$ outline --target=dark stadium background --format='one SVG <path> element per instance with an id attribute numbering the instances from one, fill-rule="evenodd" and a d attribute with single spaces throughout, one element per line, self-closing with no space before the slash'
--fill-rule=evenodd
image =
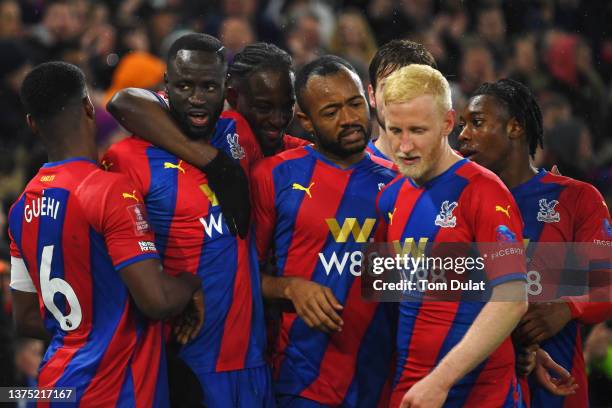
<path id="1" fill-rule="evenodd" d="M 97 141 L 101 153 L 112 143 L 126 135 L 104 109 L 105 102 L 116 90 L 129 86 L 162 89 L 165 53 L 174 39 L 190 30 L 202 31 L 219 37 L 229 51 L 230 58 L 246 44 L 258 41 L 271 42 L 291 52 L 297 69 L 321 54 L 332 53 L 344 57 L 354 64 L 367 85 L 367 67 L 378 46 L 394 38 L 408 38 L 425 44 L 437 60 L 438 67 L 451 83 L 455 109 L 462 109 L 470 93 L 481 83 L 508 76 L 524 82 L 536 93 L 544 115 L 545 149 L 537 154 L 535 165 L 547 168 L 556 163 L 562 174 L 592 183 L 600 190 L 610 206 L 612 202 L 612 108 L 612 2 L 580 0 L 401 0 L 310 1 L 290 0 L 118 0 L 98 1 L 0 0 L 0 305 L 0 386 L 32 384 L 44 347 L 40 342 L 15 338 L 10 318 L 9 274 L 10 262 L 5 218 L 10 205 L 46 158 L 41 145 L 28 130 L 18 95 L 21 82 L 32 66 L 44 61 L 59 59 L 76 64 L 86 72 L 97 109 L 98 132 Z M 593 406 L 612 406 L 612 325 L 601 324 L 589 331 L 584 352 L 590 372 L 591 401 Z M 302 132 L 294 123 L 292 133 L 298 135 Z"/>

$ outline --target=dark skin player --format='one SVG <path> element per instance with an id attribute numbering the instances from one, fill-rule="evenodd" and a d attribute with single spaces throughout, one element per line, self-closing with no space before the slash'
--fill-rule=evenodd
<path id="1" fill-rule="evenodd" d="M 315 137 L 316 149 L 328 159 L 344 169 L 364 159 L 365 149 L 371 133 L 370 113 L 363 87 L 359 78 L 355 73 L 343 68 L 337 72 L 323 76 L 313 75 L 308 79 L 302 92 L 300 105 L 304 109 L 298 115 L 304 129 Z M 342 330 L 343 321 L 338 313 L 343 308 L 328 287 L 302 278 L 294 277 L 276 277 L 263 274 L 262 279 L 262 292 L 266 298 L 291 300 L 298 314 L 308 326 L 329 333 Z"/>
<path id="2" fill-rule="evenodd" d="M 232 107 L 245 117 L 254 133 L 265 157 L 270 156 L 283 150 L 283 137 L 289 124 L 294 117 L 295 93 L 293 85 L 294 75 L 290 70 L 275 70 L 271 68 L 264 69 L 253 73 L 242 81 L 230 81 L 227 92 L 227 101 Z"/>
<path id="3" fill-rule="evenodd" d="M 174 278 L 164 272 L 158 259 L 148 259 L 133 263 L 123 268 L 119 272 L 138 308 L 148 317 L 155 320 L 164 319 L 180 314 L 191 301 L 187 316 L 182 320 L 187 323 L 176 331 L 179 341 L 185 343 L 197 334 L 203 322 L 204 310 L 200 279 L 196 276 L 188 273 L 183 273 Z M 94 107 L 87 93 L 82 97 L 77 96 L 70 102 L 65 104 L 65 108 L 50 118 L 40 119 L 31 114 L 27 114 L 27 122 L 33 133 L 41 138 L 47 151 L 50 163 L 77 157 L 82 157 L 97 161 L 97 152 L 95 142 L 95 116 Z M 48 334 L 44 327 L 40 314 L 38 295 L 34 293 L 13 291 L 13 311 L 18 333 L 23 336 L 46 339 Z M 58 66 L 57 70 L 70 69 L 70 64 L 53 63 Z"/>
<path id="4" fill-rule="evenodd" d="M 530 146 L 525 130 L 518 120 L 511 116 L 505 104 L 493 95 L 477 95 L 469 100 L 468 104 L 460 116 L 460 125 L 464 127 L 459 137 L 461 154 L 496 173 L 509 189 L 513 188 L 529 180 L 537 174 L 537 170 L 530 163 Z M 540 342 L 553 336 L 561 330 L 571 319 L 571 313 L 566 304 L 561 302 L 529 304 L 529 309 L 515 333 L 523 344 L 536 345 Z M 573 392 L 576 386 L 567 371 L 555 362 L 542 350 L 535 356 L 536 346 L 526 347 L 527 354 L 523 353 L 518 360 L 518 371 L 525 376 L 535 367 L 539 382 L 556 395 L 568 395 Z M 564 381 L 552 379 L 547 370 L 552 370 Z"/>
<path id="5" fill-rule="evenodd" d="M 179 49 L 168 62 L 168 68 L 165 77 L 167 93 L 170 105 L 170 115 L 160 106 L 157 98 L 148 91 L 135 88 L 127 88 L 117 93 L 107 105 L 107 109 L 125 128 L 152 143 L 182 158 L 202 170 L 207 176 L 209 183 L 219 199 L 224 217 L 231 232 L 244 238 L 247 234 L 250 214 L 250 203 L 248 199 L 248 182 L 241 167 L 208 143 L 223 107 L 225 95 L 225 78 L 227 70 L 224 53 L 221 48 L 215 52 L 193 49 Z"/>

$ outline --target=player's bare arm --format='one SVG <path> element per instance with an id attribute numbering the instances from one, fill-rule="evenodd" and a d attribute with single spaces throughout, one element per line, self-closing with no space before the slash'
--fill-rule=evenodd
<path id="1" fill-rule="evenodd" d="M 135 88 L 127 88 L 114 95 L 107 105 L 107 109 L 122 126 L 140 137 L 188 162 L 202 170 L 207 175 L 210 184 L 219 199 L 228 226 L 233 235 L 239 234 L 242 238 L 246 237 L 249 224 L 250 204 L 248 198 L 248 181 L 244 172 L 240 166 L 203 139 L 191 139 L 184 135 L 182 131 L 168 111 L 162 108 L 157 97 L 147 90 Z"/>
<path id="2" fill-rule="evenodd" d="M 528 304 L 526 298 L 525 284 L 521 281 L 513 281 L 497 285 L 493 290 L 491 300 L 487 303 L 461 341 L 445 356 L 431 373 L 412 387 L 405 395 L 402 401 L 401 407 L 438 407 L 442 406 L 451 387 L 472 370 L 496 349 L 510 334 L 527 310 Z M 524 299 L 515 301 L 500 301 L 508 299 Z"/>
<path id="3" fill-rule="evenodd" d="M 200 290 L 201 282 L 196 275 L 185 273 L 179 274 L 176 278 L 164 273 L 158 260 L 148 259 L 127 266 L 120 270 L 120 275 L 127 286 L 139 309 L 151 319 L 164 319 L 180 314 L 191 300 L 193 294 Z"/>
<path id="4" fill-rule="evenodd" d="M 262 277 L 262 290 L 264 298 L 290 300 L 293 304 L 297 313 L 310 328 L 315 328 L 328 334 L 342 330 L 343 321 L 339 314 L 343 308 L 333 294 L 331 289 L 320 284 L 297 277 L 275 277 L 263 274 Z"/>
<path id="5" fill-rule="evenodd" d="M 40 310 L 37 292 L 26 292 L 18 290 L 12 290 L 13 317 L 16 327 L 17 332 L 20 336 L 41 339 L 47 341 L 51 337 L 44 327 L 40 314 Z"/>
<path id="6" fill-rule="evenodd" d="M 199 168 L 205 167 L 217 156 L 218 152 L 216 148 L 202 140 L 192 140 L 185 136 L 168 111 L 162 108 L 158 99 L 149 91 L 137 88 L 126 88 L 116 93 L 107 105 L 107 109 L 119 123 L 129 131 L 159 147 L 172 153 Z"/>

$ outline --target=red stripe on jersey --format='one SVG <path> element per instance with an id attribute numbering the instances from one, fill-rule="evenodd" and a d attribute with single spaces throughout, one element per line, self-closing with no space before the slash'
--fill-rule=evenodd
<path id="1" fill-rule="evenodd" d="M 136 330 L 134 322 L 135 321 L 131 307 L 131 302 L 127 301 L 120 321 L 93 377 L 84 392 L 80 401 L 80 406 L 88 406 L 103 405 L 108 406 L 115 405 L 120 394 L 125 379 L 126 371 L 129 365 L 136 342 Z"/>
<path id="2" fill-rule="evenodd" d="M 313 198 L 305 195 L 295 220 L 294 233 L 291 244 L 287 252 L 287 258 L 285 264 L 284 276 L 298 276 L 310 281 L 319 258 L 313 254 L 319 253 L 327 241 L 321 239 L 314 247 L 305 245 L 304 239 L 294 236 L 297 231 L 308 230 L 310 236 L 327 236 L 328 228 L 325 222 L 313 223 L 311 215 L 315 214 L 320 221 L 329 218 L 334 218 L 340 205 L 350 178 L 352 171 L 347 171 L 340 174 L 336 169 L 327 164 L 317 160 L 309 183 L 316 183 L 312 187 L 314 193 L 316 186 L 317 180 L 326 179 L 333 179 L 337 181 L 338 188 L 325 197 Z M 289 333 L 294 320 L 286 318 L 291 314 L 283 314 L 281 332 Z M 276 363 L 279 368 L 282 363 L 282 356 L 289 339 L 279 349 L 280 356 Z M 314 231 L 317 227 L 320 231 Z"/>
<path id="3" fill-rule="evenodd" d="M 466 407 L 476 406 L 495 407 L 502 407 L 508 395 L 508 389 L 499 386 L 512 383 L 515 387 L 514 370 L 508 370 L 508 364 L 500 364 L 499 358 L 495 357 L 514 356 L 514 350 L 510 338 L 507 338 L 488 358 L 483 369 L 474 383 L 468 397 L 463 405 Z"/>
<path id="4" fill-rule="evenodd" d="M 351 329 L 335 333 L 330 336 L 329 345 L 321 361 L 318 378 L 302 391 L 301 396 L 317 401 L 333 401 L 341 403 L 352 381 L 356 368 L 356 359 L 361 343 L 355 339 L 362 339 L 371 322 L 376 310 L 371 303 L 362 301 L 361 296 L 361 280 L 359 277 L 354 280 L 346 300 L 342 317 L 346 327 L 350 327 Z M 334 378 L 336 382 L 334 388 L 330 387 L 324 379 Z M 340 344 L 341 354 L 338 347 L 333 347 Z"/>
<path id="5" fill-rule="evenodd" d="M 582 337 L 580 331 L 581 325 L 576 325 L 574 352 L 571 374 L 575 379 L 578 386 L 576 393 L 565 397 L 563 407 L 566 408 L 587 408 L 589 399 L 588 394 L 588 381 L 585 369 L 585 364 L 583 354 Z"/>
<path id="6" fill-rule="evenodd" d="M 78 203 L 75 195 L 71 195 L 67 201 L 62 232 L 62 247 L 64 263 L 64 280 L 70 283 L 74 291 L 78 296 L 78 301 L 81 306 L 82 322 L 77 329 L 68 333 L 64 338 L 64 346 L 79 348 L 87 344 L 93 321 L 93 289 L 91 263 L 91 246 L 88 229 L 84 229 L 83 224 L 71 222 L 70 218 L 78 214 L 83 217 L 82 205 Z M 86 239 L 78 239 L 75 237 L 86 237 Z M 53 251 L 59 251 L 58 247 Z"/>
<path id="7" fill-rule="evenodd" d="M 313 247 L 305 248 L 303 239 L 294 235 L 300 231 L 309 231 L 309 236 L 325 236 L 329 235 L 327 223 L 323 222 L 313 222 L 313 214 L 321 221 L 335 217 L 352 173 L 352 171 L 338 172 L 336 168 L 317 160 L 309 183 L 315 183 L 312 187 L 313 197 L 306 196 L 305 194 L 295 220 L 294 233 L 291 244 L 287 252 L 287 258 L 285 264 L 284 276 L 298 276 L 310 280 L 319 259 L 315 254 L 319 253 L 324 246 L 326 241 L 322 240 Z M 338 187 L 326 197 L 316 197 L 317 180 L 334 179 Z"/>
<path id="8" fill-rule="evenodd" d="M 519 385 L 521 390 L 523 402 L 525 407 L 530 407 L 531 405 L 531 395 L 529 387 L 528 377 L 522 376 L 518 377 L 517 375 Z"/>
<path id="9" fill-rule="evenodd" d="M 388 226 L 387 242 L 396 239 L 401 239 L 405 226 L 409 219 L 417 201 L 424 190 L 418 190 L 418 194 L 415 194 L 405 191 L 411 189 L 410 181 L 406 179 L 400 189 L 400 190 L 396 196 L 396 203 L 399 196 L 406 200 L 399 208 L 394 205 L 392 216 L 388 214 L 383 214 L 383 217 L 388 217 L 391 221 Z"/>
<path id="10" fill-rule="evenodd" d="M 131 362 L 132 374 L 134 389 L 134 396 L 137 408 L 147 408 L 153 406 L 157 387 L 159 372 L 159 359 L 151 359 L 150 355 L 159 355 L 161 352 L 161 346 L 160 339 L 162 328 L 162 323 L 157 323 L 149 322 L 140 335 L 140 342 L 134 351 L 134 355 Z M 152 375 L 149 373 L 156 373 L 157 375 Z M 149 362 L 154 365 L 148 366 Z"/>
<path id="11" fill-rule="evenodd" d="M 421 379 L 428 375 L 431 367 L 435 367 L 440 351 L 454 320 L 451 316 L 455 315 L 459 307 L 459 302 L 448 302 L 424 301 L 419 309 L 412 332 L 406 360 L 403 365 L 402 374 L 393 393 L 391 405 L 398 406 L 405 392 Z M 446 326 L 439 324 L 439 315 L 445 316 L 451 323 Z M 427 336 L 421 335 L 427 332 Z"/>
<path id="12" fill-rule="evenodd" d="M 236 238 L 237 246 L 237 267 L 232 298 L 232 303 L 225 320 L 224 333 L 221 342 L 221 346 L 216 366 L 216 371 L 222 371 L 233 370 L 241 368 L 245 360 L 248 351 L 251 329 L 253 300 L 251 295 L 252 291 L 251 285 L 247 241 L 251 238 L 247 236 L 247 240 Z M 240 366 L 236 367 L 234 362 L 240 361 Z"/>
<path id="13" fill-rule="evenodd" d="M 195 175 L 196 183 L 205 184 L 206 180 L 201 171 L 179 159 L 178 165 L 185 171 L 184 175 L 180 170 L 177 170 L 177 178 L 176 199 L 171 224 L 169 229 L 163 263 L 164 269 L 174 275 L 183 272 L 197 274 L 202 249 L 205 237 L 205 232 L 200 223 L 188 222 L 195 214 L 199 214 L 205 207 L 208 211 L 201 216 L 206 217 L 210 212 L 210 203 L 202 191 L 201 197 L 194 197 L 188 193 L 199 190 L 199 186 L 195 187 L 191 185 L 195 180 L 188 175 Z M 184 248 L 200 248 L 199 253 L 185 256 Z M 192 210 L 198 206 L 198 210 Z"/>

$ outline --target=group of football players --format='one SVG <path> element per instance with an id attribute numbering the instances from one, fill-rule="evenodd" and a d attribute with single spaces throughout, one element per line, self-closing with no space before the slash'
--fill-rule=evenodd
<path id="1" fill-rule="evenodd" d="M 107 110 L 134 135 L 112 146 L 98 164 L 95 143 L 95 114 L 81 71 L 68 63 L 50 62 L 38 66 L 24 79 L 21 94 L 29 125 L 45 145 L 50 158 L 9 211 L 15 322 L 20 334 L 50 340 L 38 377 L 39 387 L 73 387 L 80 406 L 335 407 L 427 407 L 479 405 L 485 407 L 588 407 L 588 394 L 581 342 L 581 326 L 612 318 L 609 301 L 594 302 L 588 297 L 565 297 L 552 302 L 528 303 L 526 257 L 522 250 L 486 265 L 488 301 L 440 301 L 422 297 L 400 302 L 373 302 L 363 299 L 359 260 L 367 242 L 491 243 L 556 242 L 582 242 L 600 246 L 609 262 L 612 243 L 609 212 L 599 192 L 588 184 L 532 167 L 530 158 L 542 143 L 542 115 L 535 99 L 527 87 L 508 78 L 480 86 L 462 113 L 452 110 L 450 86 L 423 45 L 398 39 L 379 48 L 369 67 L 370 84 L 366 90 L 351 64 L 336 56 L 321 56 L 294 73 L 290 55 L 272 44 L 259 43 L 246 46 L 230 63 L 218 38 L 194 33 L 178 38 L 168 53 L 164 93 L 130 88 L 117 92 Z M 315 143 L 285 134 L 299 104 L 296 116 Z M 458 117 L 462 128 L 457 152 L 447 142 Z M 371 142 L 373 124 L 378 127 L 377 139 Z M 595 266 L 609 272 L 609 264 Z"/>

